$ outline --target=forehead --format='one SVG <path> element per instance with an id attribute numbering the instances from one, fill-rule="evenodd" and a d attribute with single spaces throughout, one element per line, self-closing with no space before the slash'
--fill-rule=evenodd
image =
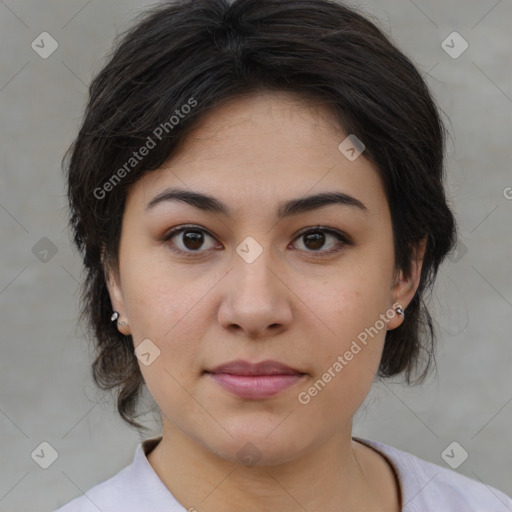
<path id="1" fill-rule="evenodd" d="M 328 108 L 313 102 L 309 102 L 294 94 L 268 92 L 234 99 L 210 112 L 182 142 L 177 152 L 159 169 L 148 173 L 131 188 L 128 201 L 143 209 L 158 194 L 170 187 L 186 188 L 218 197 L 235 210 L 240 211 L 250 207 L 261 209 L 261 205 L 281 204 L 283 200 L 333 190 L 355 197 L 368 206 L 369 210 L 378 210 L 387 205 L 383 188 L 376 168 L 362 155 L 352 162 L 337 148 L 347 137 Z"/>

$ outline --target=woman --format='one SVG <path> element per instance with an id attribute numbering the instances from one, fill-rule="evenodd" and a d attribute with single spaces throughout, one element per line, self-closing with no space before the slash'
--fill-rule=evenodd
<path id="1" fill-rule="evenodd" d="M 408 382 L 423 380 L 433 363 L 434 331 L 423 297 L 432 286 L 440 264 L 455 246 L 456 226 L 443 189 L 445 131 L 435 103 L 417 69 L 374 24 L 348 6 L 325 0 L 182 0 L 155 7 L 126 33 L 93 83 L 83 125 L 66 159 L 72 230 L 87 271 L 83 314 L 92 328 L 98 355 L 93 366 L 96 384 L 118 390 L 118 412 L 133 427 L 144 428 L 134 420 L 139 395 L 146 384 L 160 411 L 162 435 L 139 444 L 132 464 L 58 511 L 298 511 L 512 511 L 512 501 L 502 492 L 382 443 L 352 437 L 352 420 L 376 379 L 403 374 Z"/>

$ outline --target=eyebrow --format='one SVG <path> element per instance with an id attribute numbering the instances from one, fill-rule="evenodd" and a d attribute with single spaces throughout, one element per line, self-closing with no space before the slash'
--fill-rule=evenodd
<path id="1" fill-rule="evenodd" d="M 277 214 L 277 218 L 281 220 L 287 217 L 315 210 L 333 204 L 338 204 L 356 208 L 365 213 L 369 210 L 361 201 L 354 197 L 345 193 L 339 192 L 325 192 L 313 195 L 287 200 L 278 204 Z M 173 188 L 169 188 L 160 193 L 150 200 L 144 209 L 147 211 L 153 208 L 158 204 L 167 201 L 177 201 L 185 203 L 203 211 L 232 217 L 232 213 L 229 207 L 221 201 L 213 196 L 198 192 L 184 189 Z"/>

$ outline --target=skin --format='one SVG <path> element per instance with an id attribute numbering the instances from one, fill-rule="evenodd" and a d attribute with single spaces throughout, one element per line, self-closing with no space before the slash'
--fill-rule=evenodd
<path id="1" fill-rule="evenodd" d="M 337 148 L 346 137 L 326 107 L 307 103 L 294 94 L 270 92 L 234 99 L 215 110 L 191 133 L 169 163 L 138 180 L 128 193 L 121 233 L 119 274 L 106 272 L 113 307 L 128 324 L 118 329 L 133 336 L 135 347 L 148 338 L 160 349 L 160 355 L 148 366 L 138 362 L 148 388 L 162 412 L 163 439 L 147 457 L 154 470 L 180 503 L 200 511 L 278 510 L 283 511 L 400 511 L 399 488 L 392 469 L 382 455 L 352 439 L 352 418 L 368 394 L 377 372 L 387 330 L 397 328 L 404 319 L 396 314 L 306 406 L 298 402 L 298 394 L 309 389 L 350 347 L 353 340 L 398 302 L 405 311 L 419 284 L 424 243 L 418 246 L 411 276 L 395 273 L 391 217 L 382 182 L 373 165 L 363 155 L 351 162 Z M 207 369 L 238 358 L 252 361 L 277 360 L 307 374 L 301 381 L 272 398 L 246 400 L 227 392 L 203 372 Z M 367 212 L 337 204 L 276 221 L 278 202 L 320 192 L 344 191 L 366 204 Z M 233 209 L 233 217 L 205 212 L 182 202 L 166 201 L 145 212 L 146 203 L 168 187 L 180 187 L 213 195 Z M 321 224 L 347 234 L 353 243 L 339 246 L 337 238 L 327 234 L 323 245 L 296 236 L 301 230 Z M 182 232 L 167 242 L 160 241 L 171 228 L 189 223 L 207 230 L 202 245 L 189 243 Z M 235 250 L 248 235 L 254 238 L 264 251 L 254 262 L 248 264 Z M 254 467 L 245 467 L 236 454 L 250 441 L 262 456 Z M 172 252 L 172 247 L 193 253 L 194 258 Z M 322 259 L 318 254 L 338 247 L 338 251 Z"/>

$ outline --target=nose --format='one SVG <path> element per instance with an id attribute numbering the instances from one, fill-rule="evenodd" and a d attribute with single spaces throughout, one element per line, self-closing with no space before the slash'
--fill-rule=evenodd
<path id="1" fill-rule="evenodd" d="M 224 280 L 224 286 L 222 300 L 218 313 L 218 320 L 221 326 L 233 333 L 252 338 L 263 338 L 280 333 L 288 328 L 293 318 L 293 311 L 290 301 L 293 294 L 286 284 L 286 277 L 283 268 L 268 257 L 269 251 L 264 250 L 255 260 L 249 263 L 237 254 L 234 255 L 233 267 Z"/>

